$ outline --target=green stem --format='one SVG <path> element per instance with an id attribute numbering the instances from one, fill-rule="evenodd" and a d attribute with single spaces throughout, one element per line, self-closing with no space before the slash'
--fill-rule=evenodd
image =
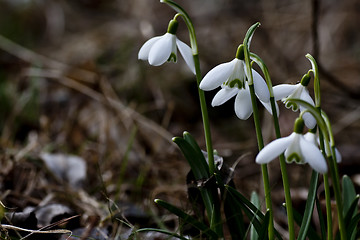
<path id="1" fill-rule="evenodd" d="M 197 87 L 198 91 L 201 111 L 203 123 L 205 139 L 208 156 L 209 171 L 211 176 L 215 175 L 216 170 L 214 159 L 214 154 L 212 144 L 210 126 L 205 96 L 204 91 L 199 88 L 200 83 L 202 79 L 198 51 L 198 46 L 196 38 L 195 29 L 189 16 L 183 8 L 176 3 L 170 0 L 162 0 L 160 1 L 167 4 L 180 14 L 187 26 L 189 33 L 190 42 L 194 61 L 196 76 Z M 220 239 L 223 235 L 222 222 L 221 217 L 220 206 L 217 190 L 213 190 L 213 205 L 207 207 L 208 216 L 210 220 L 210 228 L 215 231 Z"/>
<path id="2" fill-rule="evenodd" d="M 333 239 L 332 222 L 332 218 L 331 203 L 331 199 L 329 183 L 328 179 L 329 177 L 327 173 L 323 175 L 325 192 L 326 207 L 327 225 L 327 238 L 328 240 L 332 240 Z"/>
<path id="3" fill-rule="evenodd" d="M 314 88 L 315 102 L 316 108 L 321 117 L 324 121 L 326 125 L 326 130 L 325 128 L 324 134 L 326 131 L 328 137 L 324 139 L 320 139 L 322 138 L 321 130 L 319 130 L 320 143 L 323 145 L 321 147 L 328 157 L 328 161 L 331 175 L 336 203 L 338 219 L 340 234 L 342 240 L 346 240 L 346 232 L 343 214 L 343 205 L 340 187 L 340 183 L 335 154 L 332 155 L 329 145 L 329 140 L 331 140 L 332 148 L 334 144 L 333 136 L 329 120 L 325 113 L 323 113 L 321 109 L 320 86 L 320 82 L 318 68 L 316 61 L 310 54 L 306 54 L 306 56 L 310 61 L 312 66 L 312 70 L 314 74 Z M 327 151 L 324 151 L 324 143 Z M 332 227 L 331 225 L 327 227 Z"/>
<path id="4" fill-rule="evenodd" d="M 339 173 L 336 160 L 335 145 L 334 137 L 332 131 L 330 122 L 328 116 L 322 111 L 321 110 L 321 115 L 325 122 L 329 136 L 329 138 L 328 142 L 325 142 L 327 151 L 325 151 L 327 156 L 330 169 L 331 178 L 333 183 L 334 192 L 336 203 L 336 208 L 338 216 L 339 226 L 341 239 L 347 239 L 346 233 L 346 229 L 344 220 L 343 205 L 343 201 L 341 193 L 340 184 L 340 180 Z M 331 143 L 331 147 L 329 146 Z"/>
<path id="5" fill-rule="evenodd" d="M 293 210 L 291 198 L 290 188 L 287 171 L 286 167 L 286 163 L 284 154 L 281 154 L 279 157 L 281 171 L 283 183 L 285 198 L 288 222 L 289 240 L 294 240 L 295 238 L 294 219 L 293 214 Z M 274 97 L 271 97 L 270 100 L 273 112 L 273 116 L 275 132 L 277 138 L 280 138 L 281 136 L 280 128 L 278 118 L 276 112 L 275 102 Z"/>
<path id="6" fill-rule="evenodd" d="M 170 0 L 160 0 L 160 2 L 165 3 L 167 4 L 182 16 L 188 28 L 189 33 L 190 37 L 190 42 L 193 55 L 197 55 L 198 54 L 198 50 L 196 38 L 195 29 L 193 26 L 191 19 L 187 13 L 181 6 L 174 2 Z"/>
<path id="7" fill-rule="evenodd" d="M 252 106 L 253 110 L 253 115 L 259 151 L 264 147 L 260 120 L 259 113 L 256 100 L 254 85 L 253 80 L 252 69 L 250 59 L 250 54 L 249 47 L 250 41 L 255 31 L 260 24 L 261 23 L 256 23 L 251 26 L 247 32 L 243 42 L 244 48 L 244 59 L 246 66 L 247 77 L 251 99 Z M 266 164 L 262 164 L 261 167 L 263 179 L 265 197 L 266 207 L 269 212 L 269 218 L 268 236 L 269 240 L 274 240 L 274 227 L 273 212 L 271 196 L 270 189 L 270 184 L 267 166 Z"/>
<path id="8" fill-rule="evenodd" d="M 285 158 L 283 153 L 279 157 L 281 171 L 283 182 L 284 191 L 285 197 L 285 204 L 287 212 L 288 223 L 289 239 L 291 240 L 295 239 L 294 220 L 290 189 Z M 273 118 L 276 137 L 277 138 L 281 137 L 279 122 L 276 110 L 276 103 L 274 97 L 271 79 L 267 68 L 265 64 L 260 57 L 253 53 L 249 53 L 251 58 L 261 69 L 264 75 L 270 94 L 270 100 L 272 111 Z"/>
<path id="9" fill-rule="evenodd" d="M 263 179 L 265 197 L 266 207 L 269 212 L 270 216 L 269 227 L 268 235 L 270 240 L 274 240 L 274 230 L 273 213 L 271 196 L 269 178 L 267 166 L 266 164 L 262 164 L 261 167 Z M 259 152 L 264 146 L 260 121 L 258 108 L 257 107 L 254 85 L 252 84 L 253 85 L 249 85 L 249 87 L 253 109 L 253 115 L 256 132 Z"/>
<path id="10" fill-rule="evenodd" d="M 346 240 L 346 229 L 344 221 L 343 210 L 343 203 L 341 194 L 339 177 L 337 169 L 337 164 L 334 158 L 330 156 L 329 158 L 330 172 L 333 184 L 334 193 L 336 202 L 337 211 L 338 219 L 340 234 L 342 240 Z"/>
<path id="11" fill-rule="evenodd" d="M 214 156 L 211 138 L 211 134 L 209 121 L 207 108 L 204 91 L 199 88 L 199 84 L 200 84 L 202 78 L 201 77 L 200 69 L 199 56 L 197 55 L 193 55 L 195 65 L 197 85 L 199 97 L 203 123 L 205 138 L 206 143 L 206 147 L 208 155 L 209 169 L 210 175 L 213 175 L 215 172 Z"/>
<path id="12" fill-rule="evenodd" d="M 202 79 L 200 68 L 200 63 L 198 53 L 198 46 L 194 27 L 192 22 L 189 16 L 186 12 L 181 6 L 174 2 L 170 0 L 160 0 L 160 2 L 166 3 L 182 16 L 187 26 L 189 33 L 190 42 L 195 66 L 196 74 L 197 85 L 201 109 L 204 128 L 204 132 L 206 144 L 207 154 L 208 152 L 209 171 L 212 176 L 215 172 L 215 167 L 213 151 L 209 122 L 206 103 L 204 92 L 198 87 Z"/>

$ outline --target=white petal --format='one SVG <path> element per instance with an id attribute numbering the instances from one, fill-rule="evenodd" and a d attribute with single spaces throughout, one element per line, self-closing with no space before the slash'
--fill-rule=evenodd
<path id="1" fill-rule="evenodd" d="M 341 154 L 337 148 L 335 146 L 335 153 L 336 157 L 335 155 L 337 163 L 340 163 L 342 160 L 342 158 Z M 326 149 L 328 148 L 325 148 L 326 155 L 330 155 Z M 318 138 L 318 142 L 319 144 L 319 140 Z M 330 143 L 329 144 L 330 146 Z"/>
<path id="2" fill-rule="evenodd" d="M 302 117 L 306 126 L 308 129 L 312 129 L 315 128 L 316 124 L 317 124 L 316 120 L 311 113 L 307 112 L 305 113 L 304 113 Z"/>
<path id="3" fill-rule="evenodd" d="M 337 163 L 338 163 L 342 162 L 342 157 L 340 152 L 336 147 L 335 149 L 336 159 Z"/>
<path id="4" fill-rule="evenodd" d="M 235 87 L 233 88 L 227 87 L 227 86 L 218 91 L 217 93 L 214 97 L 211 104 L 212 104 L 213 107 L 221 105 L 227 101 L 231 98 L 233 97 L 238 93 L 239 89 Z"/>
<path id="5" fill-rule="evenodd" d="M 252 70 L 253 79 L 255 92 L 257 97 L 262 101 L 265 102 L 269 102 L 270 100 L 270 95 L 267 84 L 260 74 L 254 70 Z"/>
<path id="6" fill-rule="evenodd" d="M 159 40 L 162 36 L 156 36 L 158 37 L 154 37 L 145 42 L 141 48 L 140 49 L 138 55 L 138 59 L 144 60 L 148 60 L 149 53 L 151 49 L 155 42 Z"/>
<path id="7" fill-rule="evenodd" d="M 235 99 L 235 112 L 238 118 L 244 120 L 248 119 L 251 115 L 253 110 L 252 109 L 251 98 L 250 93 L 248 89 L 240 89 Z"/>
<path id="8" fill-rule="evenodd" d="M 256 163 L 260 164 L 264 164 L 269 162 L 276 158 L 278 156 L 285 151 L 285 150 L 291 143 L 295 135 L 292 132 L 292 134 L 286 137 L 280 138 L 273 141 L 267 145 L 260 151 L 256 157 Z"/>
<path id="9" fill-rule="evenodd" d="M 186 44 L 180 40 L 176 38 L 176 43 L 178 48 L 186 63 L 190 69 L 194 74 L 196 74 L 194 61 L 192 51 L 190 47 Z"/>
<path id="10" fill-rule="evenodd" d="M 307 132 L 304 136 L 305 140 L 306 140 L 308 141 L 316 146 L 318 146 L 317 143 L 317 139 L 316 134 L 315 134 L 311 132 Z"/>
<path id="11" fill-rule="evenodd" d="M 309 129 L 313 129 L 316 125 L 316 120 L 311 113 L 308 112 L 304 114 L 303 117 L 305 124 Z M 304 86 L 302 92 L 301 90 L 300 99 L 307 102 L 313 106 L 315 105 L 313 100 L 309 94 L 307 89 Z M 300 106 L 300 111 L 304 111 L 306 108 L 301 105 Z"/>
<path id="12" fill-rule="evenodd" d="M 274 96 L 275 100 L 276 101 L 280 100 L 288 96 L 293 92 L 295 91 L 298 86 L 298 84 L 294 85 L 290 84 L 279 84 L 281 85 L 274 86 L 273 89 Z"/>
<path id="13" fill-rule="evenodd" d="M 326 161 L 321 152 L 316 146 L 308 141 L 306 141 L 302 136 L 300 139 L 300 144 L 301 152 L 304 158 L 305 162 L 306 162 L 316 171 L 320 173 L 326 173 L 327 171 L 327 166 Z"/>
<path id="14" fill-rule="evenodd" d="M 260 101 L 267 111 L 271 114 L 273 114 L 271 106 L 271 102 L 264 102 L 260 100 Z M 278 118 L 279 116 L 279 108 L 277 103 L 275 101 L 275 107 L 277 115 Z"/>
<path id="15" fill-rule="evenodd" d="M 176 40 L 176 36 L 172 34 L 168 33 L 164 34 L 159 40 L 155 42 L 150 50 L 148 59 L 150 64 L 156 66 L 162 65 L 164 63 L 168 60 L 171 54 L 174 45 Z"/>
<path id="16" fill-rule="evenodd" d="M 300 139 L 301 136 L 303 135 L 296 133 L 293 134 L 295 135 L 293 140 L 286 150 L 285 151 L 285 157 L 287 162 L 290 162 L 295 161 L 298 163 L 303 163 L 304 161 L 304 159 L 302 159 L 302 153 L 300 149 L 300 143 L 299 145 Z M 298 159 L 293 159 L 294 155 L 295 155 L 300 158 Z"/>
<path id="17" fill-rule="evenodd" d="M 313 100 L 309 94 L 308 90 L 304 87 L 302 88 L 305 88 L 301 91 L 300 98 L 300 99 L 306 102 L 307 102 L 313 106 L 315 105 Z"/>
<path id="18" fill-rule="evenodd" d="M 234 67 L 236 63 L 236 61 L 241 61 L 239 60 L 235 58 L 235 59 L 229 62 L 221 64 L 217 66 L 208 72 L 202 80 L 199 87 L 203 90 L 208 91 L 212 90 L 218 87 L 223 83 L 227 81 L 227 80 L 234 70 Z"/>

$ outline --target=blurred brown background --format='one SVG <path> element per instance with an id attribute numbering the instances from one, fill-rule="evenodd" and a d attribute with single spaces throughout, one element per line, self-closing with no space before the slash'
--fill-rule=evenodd
<path id="1" fill-rule="evenodd" d="M 189 168 L 170 139 L 186 130 L 195 136 L 204 149 L 203 135 L 195 79 L 180 56 L 178 63 L 154 67 L 137 59 L 138 50 L 147 39 L 165 33 L 169 21 L 176 13 L 166 5 L 154 0 L 78 0 L 74 1 L 56 0 L 0 0 L 0 156 L 2 167 L 0 175 L 2 184 L 0 190 L 3 196 L 0 200 L 10 207 L 24 208 L 30 205 L 36 206 L 46 197 L 55 192 L 60 195 L 52 197 L 51 201 L 71 203 L 76 212 L 104 216 L 104 211 L 88 208 L 72 199 L 64 199 L 63 194 L 73 191 L 63 187 L 68 183 L 48 177 L 48 172 L 43 173 L 41 154 L 45 152 L 77 155 L 83 158 L 87 166 L 87 176 L 82 187 L 89 197 L 101 205 L 109 200 L 136 203 L 142 209 L 153 209 L 152 200 L 156 197 L 161 197 L 185 208 L 185 177 Z M 196 29 L 203 75 L 220 63 L 231 61 L 248 28 L 257 21 L 261 23 L 252 40 L 251 50 L 260 56 L 268 66 L 274 85 L 282 83 L 296 83 L 311 67 L 304 54 L 310 53 L 318 60 L 322 89 L 322 108 L 330 116 L 337 146 L 344 158 L 339 172 L 350 175 L 359 185 L 360 145 L 360 34 L 360 2 L 355 0 L 260 1 L 214 0 L 186 0 L 177 2 L 189 13 Z M 241 156 L 248 153 L 236 167 L 235 179 L 239 190 L 247 194 L 252 190 L 261 191 L 259 167 L 253 163 L 257 148 L 252 119 L 243 122 L 235 117 L 232 100 L 220 107 L 209 108 L 214 146 L 229 165 Z M 310 167 L 289 165 L 295 197 L 303 201 L 302 189 L 309 183 L 303 178 L 310 175 Z M 282 203 L 281 186 L 278 164 L 275 160 L 270 171 L 273 189 L 280 192 L 274 204 Z M 290 133 L 296 115 L 281 108 L 280 122 L 284 136 Z M 265 111 L 262 115 L 265 143 L 274 138 L 270 117 Z M 185 24 L 180 21 L 178 37 L 185 42 L 189 42 Z M 209 104 L 215 92 L 206 93 Z M 24 200 L 15 200 L 26 193 Z"/>

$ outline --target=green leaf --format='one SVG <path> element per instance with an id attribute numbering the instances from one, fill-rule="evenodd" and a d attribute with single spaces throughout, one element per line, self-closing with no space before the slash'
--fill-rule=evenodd
<path id="1" fill-rule="evenodd" d="M 213 231 L 207 226 L 203 223 L 198 221 L 198 220 L 186 213 L 180 209 L 174 206 L 173 205 L 159 199 L 155 199 L 154 202 L 163 207 L 169 211 L 176 215 L 180 218 L 184 220 L 183 221 L 193 226 L 204 233 L 206 235 L 212 239 L 216 239 L 218 238 L 217 234 Z"/>
<path id="2" fill-rule="evenodd" d="M 197 160 L 197 164 L 199 164 L 199 168 L 204 168 L 208 175 L 210 176 L 209 170 L 209 167 L 207 163 L 203 153 L 201 150 L 201 149 L 194 138 L 193 138 L 191 134 L 185 131 L 183 134 L 184 140 L 188 142 L 192 147 L 194 150 L 194 154 L 196 151 Z"/>
<path id="3" fill-rule="evenodd" d="M 226 222 L 232 239 L 244 239 L 244 238 L 246 234 L 243 217 L 242 208 L 234 198 L 230 195 L 225 192 L 224 201 L 224 211 L 226 219 Z"/>
<path id="4" fill-rule="evenodd" d="M 212 179 L 210 178 L 209 167 L 202 152 L 200 148 L 193 137 L 189 133 L 185 132 L 184 134 L 184 138 L 176 137 L 173 138 L 173 141 L 178 145 L 189 164 L 192 172 L 194 176 L 195 180 L 200 180 L 207 181 L 211 182 Z M 205 186 L 199 186 L 199 189 L 211 224 L 211 229 L 215 230 L 219 235 L 222 235 L 222 228 L 220 208 L 220 204 L 218 200 L 217 186 L 216 183 L 214 185 L 209 187 Z"/>
<path id="5" fill-rule="evenodd" d="M 347 211 L 345 217 L 344 222 L 345 220 L 345 225 L 348 226 L 351 222 L 353 217 L 356 215 L 357 211 L 357 207 L 360 196 L 359 195 L 355 197 L 356 198 L 352 200 L 354 201 L 350 204 L 350 206 Z"/>
<path id="6" fill-rule="evenodd" d="M 260 209 L 260 202 L 258 194 L 256 192 L 252 192 L 250 200 L 254 205 L 256 207 L 259 209 Z M 259 236 L 256 231 L 253 225 L 251 225 L 250 234 L 250 239 L 253 240 L 258 240 L 259 238 Z"/>
<path id="7" fill-rule="evenodd" d="M 358 216 L 360 213 L 357 213 L 358 203 L 360 197 L 358 194 L 353 201 L 348 209 L 344 219 L 345 224 L 347 233 L 347 236 L 351 237 L 348 239 L 355 239 L 356 231 L 356 227 L 358 220 L 359 222 Z"/>
<path id="8" fill-rule="evenodd" d="M 356 228 L 360 220 L 360 213 L 357 213 L 351 220 L 349 224 L 346 226 L 348 226 L 346 230 L 347 230 L 347 233 L 350 238 L 348 239 L 355 239 L 355 237 L 356 231 L 360 231 L 357 229 Z"/>
<path id="9" fill-rule="evenodd" d="M 178 146 L 181 150 L 182 152 L 189 164 L 196 180 L 207 179 L 210 177 L 208 166 L 204 157 L 202 153 L 197 151 L 188 141 L 183 138 L 178 137 L 174 137 L 173 140 Z"/>
<path id="10" fill-rule="evenodd" d="M 349 209 L 351 205 L 356 197 L 356 193 L 355 188 L 351 180 L 348 176 L 344 175 L 342 180 L 343 196 L 343 209 L 344 215 L 347 215 Z M 353 211 L 354 215 L 356 212 L 355 208 Z"/>
<path id="11" fill-rule="evenodd" d="M 305 240 L 310 223 L 314 207 L 316 194 L 318 182 L 318 178 L 319 174 L 315 171 L 312 171 L 312 174 L 310 184 L 307 201 L 306 202 L 305 211 L 303 216 L 301 225 L 298 236 L 298 240 Z"/>
<path id="12" fill-rule="evenodd" d="M 318 235 L 314 229 L 310 224 L 307 232 L 307 234 L 308 238 L 312 240 L 321 240 L 321 239 Z M 293 210 L 293 214 L 295 222 L 300 226 L 300 225 L 302 222 L 302 217 L 300 213 L 294 209 Z"/>
<path id="13" fill-rule="evenodd" d="M 323 214 L 321 210 L 321 207 L 319 199 L 316 196 L 316 207 L 318 215 L 320 228 L 321 234 L 321 239 L 325 239 L 326 237 L 326 226 Z"/>
<path id="14" fill-rule="evenodd" d="M 262 222 L 261 228 L 258 234 L 258 239 L 265 240 L 268 238 L 267 234 L 269 225 L 270 217 L 270 211 L 267 211 Z"/>
<path id="15" fill-rule="evenodd" d="M 225 184 L 225 187 L 228 191 L 229 196 L 230 196 L 234 198 L 236 203 L 239 204 L 239 205 L 250 220 L 254 227 L 258 233 L 260 236 L 260 234 L 262 230 L 262 222 L 259 221 L 264 221 L 265 217 L 263 213 L 239 192 L 235 189 L 230 186 L 226 185 Z M 282 239 L 279 233 L 278 233 L 275 228 L 275 234 L 278 239 Z"/>

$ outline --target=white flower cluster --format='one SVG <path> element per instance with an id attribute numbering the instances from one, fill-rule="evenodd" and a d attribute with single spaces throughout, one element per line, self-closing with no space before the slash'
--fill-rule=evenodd
<path id="1" fill-rule="evenodd" d="M 253 83 L 255 94 L 264 107 L 272 114 L 270 99 L 270 93 L 265 80 L 258 72 L 252 69 L 250 74 L 246 69 L 243 51 L 244 46 L 240 45 L 236 56 L 232 61 L 221 64 L 215 67 L 206 74 L 200 83 L 199 88 L 205 91 L 210 91 L 220 87 L 221 88 L 214 97 L 211 104 L 213 107 L 221 105 L 235 96 L 235 101 L 234 108 L 236 115 L 239 119 L 245 120 L 249 118 L 253 111 L 248 81 L 252 74 Z M 302 131 L 303 127 L 300 127 L 301 131 L 295 131 L 287 137 L 277 139 L 266 146 L 259 153 L 256 158 L 256 162 L 260 164 L 268 163 L 284 152 L 287 162 L 308 163 L 312 168 L 320 173 L 327 173 L 327 167 L 326 161 L 319 149 L 315 134 L 311 132 L 303 135 Z M 194 61 L 191 48 L 176 37 L 177 24 L 177 20 L 171 20 L 169 24 L 168 31 L 164 35 L 151 38 L 141 48 L 138 54 L 138 58 L 142 60 L 148 60 L 149 64 L 156 66 L 161 65 L 167 61 L 177 61 L 177 47 L 192 72 L 196 74 Z M 273 87 L 274 100 L 277 101 L 281 100 L 287 108 L 297 111 L 303 112 L 305 108 L 288 101 L 288 99 L 300 99 L 314 106 L 314 102 L 309 93 L 307 86 L 310 79 L 310 75 L 305 75 L 300 83 L 294 85 L 290 84 L 281 84 Z M 315 118 L 308 112 L 301 114 L 302 118 L 298 125 L 306 125 L 309 130 L 314 129 L 317 125 Z M 336 149 L 337 160 L 340 161 L 342 157 Z M 276 103 L 276 114 L 279 115 L 278 107 Z"/>

